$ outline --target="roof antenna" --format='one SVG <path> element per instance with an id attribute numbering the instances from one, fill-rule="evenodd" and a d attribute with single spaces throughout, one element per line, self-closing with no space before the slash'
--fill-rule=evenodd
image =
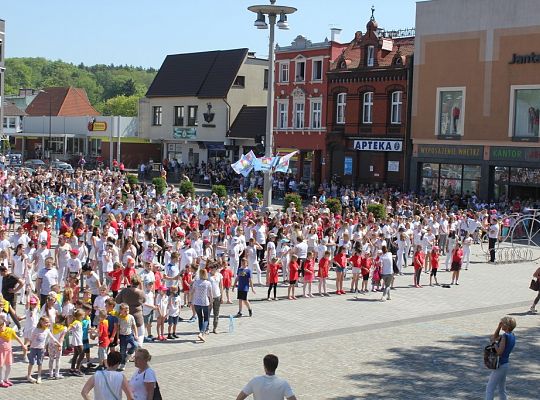
<path id="1" fill-rule="evenodd" d="M 372 5 L 371 10 L 372 14 L 370 20 L 373 21 L 375 20 L 374 15 L 375 9 L 374 5 Z"/>

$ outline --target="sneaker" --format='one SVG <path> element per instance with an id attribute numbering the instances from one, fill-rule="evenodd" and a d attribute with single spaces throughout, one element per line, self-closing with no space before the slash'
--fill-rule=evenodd
<path id="1" fill-rule="evenodd" d="M 41 376 L 38 376 L 37 380 L 36 378 L 36 384 L 41 384 L 42 382 Z"/>
<path id="2" fill-rule="evenodd" d="M 174 339 L 178 339 L 180 337 L 175 333 L 173 333 L 172 336 Z"/>
<path id="3" fill-rule="evenodd" d="M 2 381 L 0 381 L 0 387 L 3 388 L 8 388 L 9 386 L 6 382 Z"/>
<path id="4" fill-rule="evenodd" d="M 8 379 L 3 382 L 9 386 L 9 387 L 13 386 L 13 382 L 12 382 Z"/>
<path id="5" fill-rule="evenodd" d="M 125 364 L 120 364 L 118 368 L 117 367 L 117 371 L 124 371 L 125 369 Z"/>
<path id="6" fill-rule="evenodd" d="M 172 340 L 175 338 L 170 334 L 168 334 L 167 337 L 168 340 Z"/>
<path id="7" fill-rule="evenodd" d="M 249 316 L 252 317 L 253 314 L 252 309 L 249 309 L 248 312 L 249 312 Z"/>
<path id="8" fill-rule="evenodd" d="M 36 379 L 35 379 L 32 377 L 27 377 L 27 381 L 30 383 L 36 383 Z"/>
<path id="9" fill-rule="evenodd" d="M 382 297 L 380 300 L 380 302 L 385 302 L 386 300 L 386 298 Z"/>
<path id="10" fill-rule="evenodd" d="M 150 335 L 146 338 L 151 341 L 155 340 L 155 339 L 153 335 Z"/>
<path id="11" fill-rule="evenodd" d="M 237 319 L 238 318 L 242 317 L 242 313 L 240 312 L 239 311 L 236 315 Z"/>
<path id="12" fill-rule="evenodd" d="M 64 376 L 63 375 L 59 373 L 60 374 L 55 375 L 55 379 L 57 380 L 64 379 Z"/>
<path id="13" fill-rule="evenodd" d="M 536 313 L 537 311 L 535 307 L 533 306 L 531 306 L 530 311 L 532 313 Z"/>
<path id="14" fill-rule="evenodd" d="M 153 340 L 152 340 L 148 337 L 144 337 L 143 342 L 146 343 L 153 342 Z"/>
<path id="15" fill-rule="evenodd" d="M 87 368 L 95 368 L 97 365 L 93 363 L 87 363 Z"/>

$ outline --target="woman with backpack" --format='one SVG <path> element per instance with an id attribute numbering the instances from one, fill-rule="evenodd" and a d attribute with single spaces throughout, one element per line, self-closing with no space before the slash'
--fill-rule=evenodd
<path id="1" fill-rule="evenodd" d="M 486 393 L 485 400 L 494 400 L 495 391 L 498 390 L 499 398 L 503 400 L 507 400 L 506 383 L 506 379 L 509 369 L 509 357 L 515 345 L 516 339 L 513 331 L 516 326 L 516 320 L 512 317 L 506 316 L 501 319 L 494 333 L 491 338 L 491 342 L 496 342 L 495 346 L 497 354 L 499 357 L 499 366 L 491 372 L 486 389 Z M 501 336 L 501 329 L 503 333 Z"/>
<path id="2" fill-rule="evenodd" d="M 536 306 L 540 300 L 540 291 L 537 291 L 537 295 L 533 302 L 533 303 L 530 309 L 530 312 L 535 313 L 537 312 L 536 307 Z M 540 266 L 535 272 L 533 275 L 533 277 L 538 283 L 540 280 Z"/>

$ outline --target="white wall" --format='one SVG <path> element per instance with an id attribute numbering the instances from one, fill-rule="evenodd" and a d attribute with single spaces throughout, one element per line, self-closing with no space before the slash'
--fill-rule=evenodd
<path id="1" fill-rule="evenodd" d="M 118 132 L 116 124 L 119 124 L 120 134 L 121 137 L 135 137 L 139 136 L 138 127 L 138 117 L 99 116 L 101 117 L 95 117 L 96 122 L 107 122 L 107 128 L 105 131 L 95 132 L 88 131 L 88 124 L 93 117 L 50 117 L 52 135 L 74 134 L 78 136 L 111 136 L 109 135 L 117 136 Z M 49 116 L 25 116 L 23 122 L 23 133 L 38 133 L 49 134 Z"/>

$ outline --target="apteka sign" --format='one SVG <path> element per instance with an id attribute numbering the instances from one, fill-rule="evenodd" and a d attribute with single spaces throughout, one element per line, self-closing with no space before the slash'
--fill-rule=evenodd
<path id="1" fill-rule="evenodd" d="M 403 142 L 400 140 L 386 140 L 368 139 L 363 140 L 354 140 L 354 149 L 361 151 L 370 151 L 393 152 L 398 152 L 402 151 Z"/>

